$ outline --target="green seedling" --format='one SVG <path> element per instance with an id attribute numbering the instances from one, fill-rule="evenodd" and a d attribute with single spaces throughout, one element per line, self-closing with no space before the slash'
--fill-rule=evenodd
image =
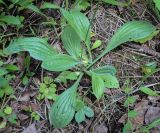
<path id="1" fill-rule="evenodd" d="M 40 120 L 40 116 L 35 112 L 32 112 L 31 114 L 31 118 L 34 120 L 39 121 Z"/>
<path id="2" fill-rule="evenodd" d="M 58 95 L 56 93 L 56 84 L 54 84 L 54 82 L 52 78 L 50 77 L 44 77 L 44 83 L 42 83 L 40 84 L 39 93 L 37 97 L 38 100 L 42 100 L 46 98 L 50 100 L 54 100 L 55 101 L 57 99 Z"/>
<path id="3" fill-rule="evenodd" d="M 16 124 L 17 123 L 16 119 L 17 119 L 16 115 L 13 111 L 13 110 L 10 106 L 6 106 L 3 110 L 0 110 L 0 118 L 2 118 L 2 121 L 0 123 L 0 129 L 3 128 L 5 128 L 7 124 L 7 122 L 11 123 L 12 124 Z"/>

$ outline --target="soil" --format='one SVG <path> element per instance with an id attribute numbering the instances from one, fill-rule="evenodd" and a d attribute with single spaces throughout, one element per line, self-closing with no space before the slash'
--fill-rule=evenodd
<path id="1" fill-rule="evenodd" d="M 4 102 L 5 104 L 11 106 L 18 117 L 17 124 L 8 124 L 6 128 L 0 130 L 0 132 L 5 133 L 70 133 L 121 133 L 126 120 L 127 109 L 123 105 L 125 99 L 124 92 L 124 85 L 125 81 L 130 80 L 130 85 L 135 91 L 139 86 L 139 82 L 143 76 L 142 67 L 147 63 L 157 61 L 157 67 L 160 67 L 159 44 L 160 44 L 159 35 L 144 44 L 132 43 L 128 43 L 113 50 L 98 62 L 94 67 L 111 64 L 117 68 L 117 76 L 120 82 L 120 88 L 115 90 L 110 90 L 106 89 L 104 97 L 101 100 L 97 101 L 94 96 L 90 93 L 91 85 L 89 78 L 87 76 L 80 82 L 79 95 L 86 95 L 85 99 L 86 103 L 94 109 L 95 117 L 91 119 L 86 119 L 85 122 L 78 124 L 73 120 L 66 128 L 59 129 L 55 129 L 49 124 L 48 111 L 53 102 L 47 99 L 39 101 L 36 98 L 40 84 L 43 80 L 44 75 L 54 78 L 58 77 L 58 73 L 43 70 L 40 66 L 41 63 L 31 58 L 30 71 L 35 73 L 33 76 L 29 77 L 29 81 L 27 85 L 23 85 L 21 75 L 24 70 L 24 59 L 29 53 L 14 55 L 8 58 L 9 57 L 3 57 L 3 61 L 15 64 L 20 68 L 21 72 L 15 73 L 16 77 L 10 84 L 14 87 L 16 99 L 10 98 Z M 109 41 L 118 28 L 126 22 L 133 20 L 145 20 L 150 22 L 155 25 L 159 25 L 159 21 L 156 16 L 147 6 L 144 2 L 136 0 L 135 3 L 128 7 L 119 7 L 106 4 L 98 4 L 94 1 L 88 9 L 84 12 L 91 21 L 95 13 L 96 13 L 92 23 L 92 32 L 96 34 L 92 38 L 92 42 L 98 39 L 104 42 L 102 46 L 94 51 L 94 57 L 97 57 L 106 46 Z M 25 16 L 24 27 L 17 32 L 15 28 L 11 26 L 5 27 L 0 32 L 8 36 L 1 41 L 7 46 L 11 39 L 22 36 L 27 37 L 34 36 L 45 37 L 49 38 L 50 44 L 61 51 L 63 51 L 62 43 L 59 38 L 61 34 L 60 17 L 60 13 L 56 10 L 45 10 L 45 14 L 48 16 L 53 16 L 58 24 L 54 27 L 43 25 L 45 18 L 33 12 L 26 10 L 19 12 L 15 8 L 14 15 L 20 15 Z M 160 97 L 156 98 L 150 97 L 139 92 L 134 92 L 133 96 L 137 97 L 137 101 L 131 108 L 142 112 L 134 119 L 135 123 L 133 125 L 136 129 L 138 125 L 137 123 L 144 125 L 148 124 L 160 116 Z M 158 92 L 160 91 L 160 73 L 158 72 L 151 76 L 141 84 L 150 87 Z M 40 115 L 40 120 L 36 121 L 31 118 L 30 112 L 26 111 L 29 107 Z M 70 84 L 66 86 L 61 84 L 57 84 L 58 88 L 58 95 Z M 150 132 L 160 132 L 160 128 L 158 127 Z M 63 5 L 62 0 L 55 0 L 59 5 Z M 44 2 L 42 1 L 38 1 L 34 3 L 39 6 Z M 132 44 L 136 47 L 131 46 Z M 98 10 L 96 10 L 98 5 Z"/>

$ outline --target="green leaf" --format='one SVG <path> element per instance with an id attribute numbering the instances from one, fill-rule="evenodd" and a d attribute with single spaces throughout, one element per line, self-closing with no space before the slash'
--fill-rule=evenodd
<path id="1" fill-rule="evenodd" d="M 129 107 L 127 106 L 134 104 L 136 100 L 136 97 L 132 96 L 130 96 L 125 100 L 124 105 L 125 107 Z"/>
<path id="2" fill-rule="evenodd" d="M 80 0 L 78 1 L 79 2 L 75 1 L 75 5 L 74 9 L 77 10 L 85 10 L 90 6 L 90 2 L 89 4 L 88 0 Z"/>
<path id="3" fill-rule="evenodd" d="M 64 71 L 63 72 L 59 74 L 59 76 L 54 80 L 57 82 L 63 82 L 65 85 L 67 82 L 67 80 L 76 80 L 79 74 L 79 72 L 78 72 Z"/>
<path id="4" fill-rule="evenodd" d="M 90 118 L 94 116 L 94 114 L 93 110 L 89 107 L 85 106 L 84 108 L 84 112 L 86 116 Z"/>
<path id="5" fill-rule="evenodd" d="M 41 9 L 49 9 L 47 8 L 52 9 L 59 9 L 60 7 L 54 3 L 46 2 L 45 1 L 41 7 Z"/>
<path id="6" fill-rule="evenodd" d="M 9 72 L 5 69 L 0 67 L 0 76 L 2 76 L 8 73 Z"/>
<path id="7" fill-rule="evenodd" d="M 102 44 L 101 40 L 96 40 L 93 44 L 92 48 L 90 49 L 92 50 L 97 48 L 101 46 Z"/>
<path id="8" fill-rule="evenodd" d="M 3 66 L 5 67 L 5 69 L 11 72 L 14 71 L 18 71 L 19 69 L 16 65 L 8 64 Z"/>
<path id="9" fill-rule="evenodd" d="M 150 96 L 160 96 L 155 92 L 157 91 L 154 91 L 151 89 L 147 87 L 140 87 L 140 91 L 141 91 L 146 94 Z"/>
<path id="10" fill-rule="evenodd" d="M 123 130 L 122 132 L 125 133 L 130 133 L 128 132 L 132 131 L 132 123 L 130 122 L 128 122 L 124 125 Z"/>
<path id="11" fill-rule="evenodd" d="M 130 2 L 119 2 L 116 0 L 103 0 L 101 1 L 108 3 L 109 4 L 125 7 L 123 6 L 128 6 L 129 5 L 131 0 L 128 1 Z"/>
<path id="12" fill-rule="evenodd" d="M 69 69 L 80 63 L 80 61 L 76 60 L 72 57 L 68 55 L 62 54 L 58 54 L 60 55 L 56 55 L 49 58 L 44 61 L 41 66 L 45 69 L 52 71 L 64 71 Z"/>
<path id="13" fill-rule="evenodd" d="M 84 41 L 87 47 L 88 51 L 89 53 L 90 51 L 90 34 L 91 30 L 90 27 L 90 23 L 87 17 L 82 13 L 78 11 L 73 10 L 71 11 L 70 12 L 65 10 L 61 9 L 61 11 L 63 15 L 68 22 L 70 26 L 74 28 L 74 29 L 80 37 L 82 41 L 83 40 Z"/>
<path id="14" fill-rule="evenodd" d="M 160 1 L 158 0 L 153 0 L 153 1 L 155 4 L 156 8 L 160 11 Z"/>
<path id="15" fill-rule="evenodd" d="M 32 0 L 20 0 L 14 1 L 16 0 L 9 0 L 14 4 L 15 4 L 19 5 L 24 8 L 29 9 L 35 12 L 45 16 L 40 10 L 39 8 L 32 3 Z"/>
<path id="16" fill-rule="evenodd" d="M 5 114 L 10 115 L 12 112 L 13 111 L 11 107 L 7 106 L 6 108 L 5 106 L 4 112 Z"/>
<path id="17" fill-rule="evenodd" d="M 73 118 L 75 113 L 76 98 L 77 92 L 76 93 L 79 81 L 78 79 L 74 84 L 74 85 L 69 88 L 69 89 L 62 93 L 54 103 L 50 110 L 50 119 L 51 125 L 52 123 L 55 128 L 62 128 L 69 124 Z"/>
<path id="18" fill-rule="evenodd" d="M 145 38 L 149 36 L 156 31 L 156 27 L 149 23 L 150 22 L 142 21 L 131 21 L 126 23 L 120 28 L 119 28 L 112 38 L 108 45 L 107 46 L 105 51 L 110 51 L 118 46 L 123 43 L 130 41 L 137 41 Z"/>
<path id="19" fill-rule="evenodd" d="M 148 125 L 147 129 L 149 130 L 158 126 L 159 124 L 160 126 L 160 119 L 158 119 L 154 120 L 151 124 Z"/>
<path id="20" fill-rule="evenodd" d="M 4 50 L 6 53 L 11 54 L 17 53 L 23 51 L 28 51 L 33 58 L 43 61 L 50 58 L 58 53 L 57 52 L 57 51 L 49 45 L 46 39 L 39 38 L 33 37 L 28 37 L 26 38 L 22 38 L 16 39 L 10 43 L 8 47 Z"/>
<path id="21" fill-rule="evenodd" d="M 7 24 L 8 25 L 21 25 L 21 20 L 19 16 L 14 17 L 16 16 L 12 16 L 6 15 L 7 16 L 1 15 L 0 16 L 0 22 L 3 22 Z"/>
<path id="22" fill-rule="evenodd" d="M 128 112 L 128 117 L 133 118 L 135 118 L 138 114 L 136 111 L 132 110 Z"/>
<path id="23" fill-rule="evenodd" d="M 71 26 L 66 26 L 68 27 L 65 27 L 63 31 L 62 36 L 61 36 L 64 47 L 70 55 L 76 58 L 80 57 L 81 55 L 82 49 L 81 44 L 80 46 L 81 40 L 79 36 L 78 36 L 76 32 Z"/>
<path id="24" fill-rule="evenodd" d="M 117 72 L 115 67 L 110 65 L 106 65 L 106 66 L 99 67 L 95 69 L 92 70 L 93 72 L 97 74 L 104 75 L 108 74 L 115 75 L 116 73 Z"/>
<path id="25" fill-rule="evenodd" d="M 101 76 L 104 81 L 104 83 L 105 87 L 110 88 L 119 88 L 119 83 L 116 77 L 109 74 L 105 74 L 107 75 L 103 75 Z"/>
<path id="26" fill-rule="evenodd" d="M 85 115 L 83 110 L 84 109 L 80 110 L 75 114 L 75 119 L 77 123 L 80 123 L 84 121 L 85 119 Z"/>
<path id="27" fill-rule="evenodd" d="M 105 50 L 94 60 L 92 64 L 87 67 L 89 68 L 94 64 L 101 58 L 106 54 L 115 48 L 124 43 L 129 41 L 133 41 L 138 42 L 136 41 L 142 40 L 146 38 L 151 36 L 156 30 L 156 27 L 149 23 L 150 22 L 142 21 L 132 21 L 125 23 L 123 26 L 118 29 L 111 39 Z"/>
<path id="28" fill-rule="evenodd" d="M 105 87 L 104 82 L 100 75 L 96 74 L 97 73 L 92 73 L 91 77 L 92 75 L 92 86 L 93 94 L 97 97 L 95 98 L 100 99 L 102 96 L 104 92 Z"/>
<path id="29" fill-rule="evenodd" d="M 5 78 L 1 77 L 0 78 L 0 89 L 2 86 L 2 88 L 9 84 L 7 80 Z"/>
<path id="30" fill-rule="evenodd" d="M 76 102 L 76 106 L 75 107 L 76 111 L 78 111 L 84 109 L 85 105 L 84 101 L 79 98 L 80 99 L 77 98 Z"/>

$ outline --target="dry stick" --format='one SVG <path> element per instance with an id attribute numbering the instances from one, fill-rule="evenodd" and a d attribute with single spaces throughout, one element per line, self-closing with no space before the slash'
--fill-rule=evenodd
<path id="1" fill-rule="evenodd" d="M 150 55 L 160 58 L 160 53 L 155 51 L 156 50 L 149 49 L 151 48 L 146 47 L 133 43 L 129 44 L 127 44 L 127 46 L 137 49 L 138 49 L 139 52 L 143 52 Z"/>

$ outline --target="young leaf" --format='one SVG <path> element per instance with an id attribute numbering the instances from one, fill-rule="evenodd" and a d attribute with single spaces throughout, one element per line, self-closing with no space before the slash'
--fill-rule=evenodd
<path id="1" fill-rule="evenodd" d="M 84 121 L 85 119 L 85 115 L 83 110 L 84 109 L 80 110 L 75 114 L 75 119 L 77 123 L 80 123 Z"/>
<path id="2" fill-rule="evenodd" d="M 119 83 L 116 77 L 109 74 L 105 74 L 107 75 L 102 75 L 101 77 L 104 81 L 104 83 L 105 87 L 110 88 L 119 88 Z"/>
<path id="3" fill-rule="evenodd" d="M 93 45 L 91 49 L 92 50 L 97 48 L 101 46 L 102 43 L 101 40 L 96 40 L 93 44 Z"/>
<path id="4" fill-rule="evenodd" d="M 94 116 L 94 114 L 93 110 L 89 107 L 85 106 L 84 108 L 84 112 L 87 117 L 89 117 L 89 118 Z"/>
<path id="5" fill-rule="evenodd" d="M 92 73 L 92 86 L 93 94 L 97 97 L 95 98 L 100 99 L 102 96 L 104 92 L 105 87 L 104 82 L 100 75 L 96 74 L 97 73 Z"/>
<path id="6" fill-rule="evenodd" d="M 53 124 L 55 128 L 60 128 L 64 127 L 70 123 L 74 116 L 75 112 L 76 99 L 77 91 L 76 93 L 78 85 L 80 79 L 76 81 L 73 86 L 72 85 L 69 89 L 62 93 L 54 103 L 50 110 L 50 120 L 51 124 Z"/>
<path id="7" fill-rule="evenodd" d="M 89 53 L 90 51 L 90 31 L 91 33 L 90 24 L 88 18 L 82 13 L 78 11 L 73 10 L 71 11 L 70 12 L 63 9 L 61 9 L 61 11 L 63 15 L 68 22 L 70 26 L 74 28 L 74 29 L 80 37 L 82 41 L 83 40 L 84 41 L 87 47 Z"/>
<path id="8" fill-rule="evenodd" d="M 68 26 L 64 28 L 61 38 L 62 38 L 62 41 L 65 48 L 70 55 L 76 58 L 79 58 L 77 57 L 81 56 L 81 54 L 82 48 L 80 44 L 81 42 L 81 40 L 77 33 L 71 26 Z"/>
<path id="9" fill-rule="evenodd" d="M 116 73 L 117 72 L 115 67 L 110 65 L 106 65 L 106 66 L 99 67 L 95 69 L 92 70 L 93 72 L 101 75 L 112 74 L 110 75 L 115 75 Z"/>
<path id="10" fill-rule="evenodd" d="M 64 71 L 69 69 L 80 63 L 81 62 L 68 55 L 63 54 L 59 54 L 54 56 L 52 54 L 52 57 L 48 58 L 44 61 L 43 61 L 41 66 L 45 69 L 52 71 Z"/>
<path id="11" fill-rule="evenodd" d="M 49 45 L 46 39 L 39 38 L 33 37 L 28 37 L 26 38 L 22 38 L 16 39 L 9 44 L 9 45 L 4 51 L 9 54 L 17 53 L 23 51 L 28 51 L 33 58 L 37 59 L 42 61 L 48 59 L 53 56 L 57 54 L 57 51 Z"/>
<path id="12" fill-rule="evenodd" d="M 154 91 L 147 87 L 140 87 L 140 91 L 141 91 L 146 94 L 150 96 L 160 96 L 155 92 L 157 91 Z"/>
<path id="13" fill-rule="evenodd" d="M 13 16 L 6 15 L 8 16 L 0 15 L 0 21 L 6 23 L 8 25 L 21 25 L 21 20 L 19 16 L 15 16 L 17 17 Z"/>
<path id="14" fill-rule="evenodd" d="M 61 8 L 57 5 L 53 3 L 46 2 L 45 1 L 41 7 L 41 9 L 49 9 L 47 8 L 52 9 L 57 9 Z"/>

